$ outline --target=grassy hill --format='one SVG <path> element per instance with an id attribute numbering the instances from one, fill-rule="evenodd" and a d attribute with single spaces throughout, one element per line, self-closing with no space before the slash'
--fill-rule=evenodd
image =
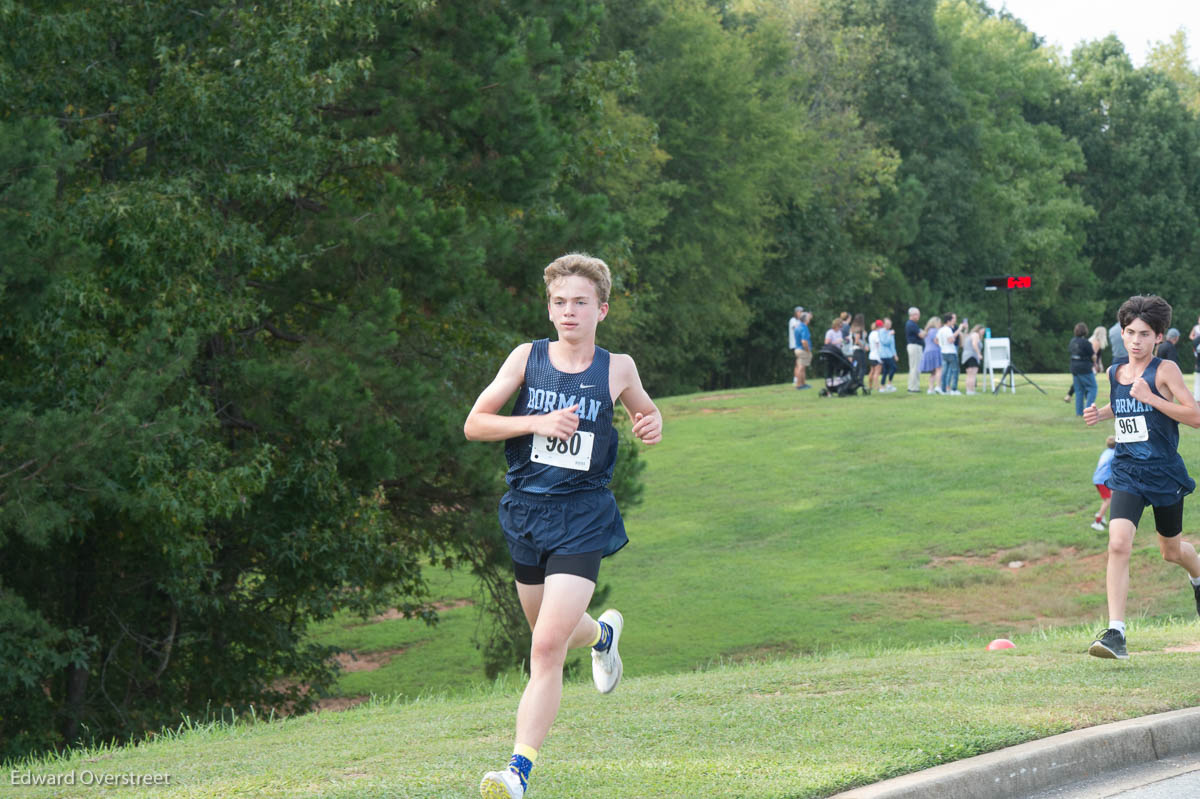
<path id="1" fill-rule="evenodd" d="M 987 653 L 980 644 L 953 643 L 894 650 L 870 648 L 780 659 L 767 663 L 717 666 L 692 673 L 628 678 L 612 695 L 602 696 L 581 679 L 567 686 L 559 719 L 541 752 L 529 798 L 579 799 L 601 795 L 633 799 L 715 796 L 774 799 L 828 796 L 846 788 L 1066 730 L 1196 704 L 1200 695 L 1194 676 L 1200 629 L 1188 623 L 1142 622 L 1130 629 L 1135 651 L 1128 662 L 1096 660 L 1080 653 L 1088 629 L 1074 628 L 1017 636 L 1015 650 Z M 64 759 L 5 768 L 4 779 L 76 779 L 76 785 L 17 787 L 14 796 L 185 799 L 243 797 L 322 797 L 328 799 L 446 799 L 476 796 L 481 772 L 503 765 L 511 746 L 512 726 L 520 685 L 513 683 L 456 696 L 438 696 L 410 702 L 379 701 L 340 713 L 328 712 L 276 722 L 201 727 L 123 750 L 86 752 Z M 128 779 L 132 775 L 171 780 L 154 788 L 94 787 L 96 779 Z"/>
<path id="2" fill-rule="evenodd" d="M 668 438 L 648 452 L 646 503 L 626 513 L 632 544 L 605 564 L 601 579 L 627 618 L 626 679 L 613 696 L 597 696 L 584 673 L 569 680 L 560 717 L 542 751 L 531 796 L 582 797 L 601 793 L 626 799 L 719 795 L 743 797 L 822 797 L 856 785 L 1066 730 L 1196 704 L 1200 696 L 1193 674 L 1200 632 L 1183 575 L 1159 560 L 1151 534 L 1139 535 L 1131 597 L 1130 662 L 1089 659 L 1082 651 L 1103 619 L 1104 536 L 1087 527 L 1097 499 L 1089 478 L 1108 430 L 1087 430 L 1061 400 L 1064 378 L 1038 376 L 1049 397 L 1023 385 L 1016 396 L 938 397 L 903 394 L 828 400 L 782 387 L 664 399 Z M 470 581 L 461 575 L 436 573 L 443 620 L 434 630 L 402 619 L 337 620 L 314 633 L 356 650 L 361 664 L 382 666 L 345 675 L 343 692 L 385 696 L 348 711 L 263 723 L 247 718 L 234 725 L 184 725 L 140 746 L 11 765 L 3 775 L 22 797 L 471 797 L 482 771 L 502 765 L 508 753 L 521 681 L 514 675 L 484 687 L 470 637 L 475 630 Z M 1200 465 L 1200 434 L 1184 431 L 1184 459 Z M 1017 650 L 987 653 L 983 643 L 999 634 L 1015 639 Z M 151 788 L 118 784 L 157 775 L 172 782 Z"/>
<path id="3" fill-rule="evenodd" d="M 645 504 L 625 512 L 631 545 L 603 564 L 600 581 L 611 588 L 609 603 L 622 609 L 630 623 L 623 647 L 635 675 L 660 674 L 701 668 L 714 662 L 749 661 L 868 644 L 891 647 L 948 640 L 984 641 L 1052 625 L 1103 624 L 1105 536 L 1088 527 L 1099 500 L 1089 480 L 1110 427 L 1087 429 L 1062 400 L 1066 375 L 1035 375 L 1048 396 L 1023 383 L 1016 394 L 945 397 L 900 393 L 837 399 L 780 386 L 661 399 L 667 438 L 647 451 Z M 476 616 L 469 577 L 433 572 L 435 595 L 446 608 L 437 629 L 397 618 L 366 623 L 342 617 L 313 631 L 318 638 L 355 650 L 361 658 L 341 680 L 338 690 L 347 698 L 464 689 L 483 680 L 479 657 L 471 643 Z M 1136 541 L 1129 615 L 1144 618 L 1191 613 L 1191 596 L 1178 568 L 1161 562 L 1152 533 L 1142 532 Z M 1187 463 L 1200 468 L 1200 433 L 1184 429 L 1180 447 Z"/>

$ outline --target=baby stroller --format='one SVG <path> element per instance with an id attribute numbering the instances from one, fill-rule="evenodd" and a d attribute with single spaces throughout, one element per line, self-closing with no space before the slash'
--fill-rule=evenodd
<path id="1" fill-rule="evenodd" d="M 869 390 L 862 382 L 862 372 L 838 347 L 826 344 L 817 355 L 825 374 L 825 387 L 819 392 L 819 396 L 851 396 L 860 390 L 865 394 L 870 394 Z"/>

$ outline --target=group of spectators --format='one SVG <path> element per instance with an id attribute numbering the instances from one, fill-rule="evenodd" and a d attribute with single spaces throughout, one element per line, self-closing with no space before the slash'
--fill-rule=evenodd
<path id="1" fill-rule="evenodd" d="M 977 376 L 983 362 L 983 324 L 970 326 L 966 318 L 960 323 L 954 313 L 933 317 L 922 327 L 920 309 L 911 306 L 904 329 L 909 369 L 907 390 L 911 393 L 921 393 L 920 375 L 929 374 L 927 394 L 962 395 L 958 389 L 960 372 L 965 372 L 965 395 L 977 394 Z M 835 348 L 857 365 L 864 365 L 867 386 L 873 391 L 892 392 L 897 390 L 892 381 L 897 368 L 897 354 L 895 332 L 890 318 L 876 319 L 868 331 L 863 314 L 851 315 L 844 311 L 831 320 L 821 344 Z M 1101 352 L 1111 346 L 1113 364 L 1128 361 L 1118 322 L 1108 329 L 1097 325 L 1088 338 L 1086 323 L 1076 324 L 1069 348 L 1072 385 L 1063 402 L 1075 398 L 1077 415 L 1094 402 L 1098 391 L 1096 375 L 1106 371 Z M 797 305 L 789 322 L 788 345 L 795 353 L 794 387 L 807 390 L 807 371 L 812 365 L 814 346 L 811 330 L 812 313 Z M 1181 335 L 1177 328 L 1170 328 L 1158 348 L 1156 356 L 1179 363 L 1178 342 Z M 1200 365 L 1200 321 L 1199 317 L 1189 336 Z M 1200 368 L 1196 368 L 1194 378 L 1193 395 L 1200 403 Z"/>
<path id="2" fill-rule="evenodd" d="M 1096 375 L 1107 371 L 1101 354 L 1111 343 L 1112 363 L 1118 365 L 1129 360 L 1123 343 L 1119 321 L 1106 330 L 1103 326 L 1096 326 L 1087 339 L 1087 325 L 1081 321 L 1074 328 L 1074 334 L 1068 348 L 1072 386 L 1064 397 L 1064 402 L 1069 402 L 1073 395 L 1076 403 L 1076 415 L 1083 416 L 1083 410 L 1095 401 L 1098 391 Z M 1156 352 L 1157 357 L 1179 363 L 1178 343 L 1182 333 L 1173 327 L 1168 329 Z M 1200 364 L 1200 318 L 1189 335 L 1198 364 Z M 1196 368 L 1194 376 L 1193 395 L 1200 402 L 1200 368 Z"/>
<path id="3" fill-rule="evenodd" d="M 983 340 L 984 326 L 980 323 L 971 328 L 967 319 L 960 321 L 955 313 L 947 313 L 943 317 L 933 316 L 922 328 L 920 324 L 921 312 L 916 306 L 908 309 L 908 319 L 905 330 L 909 366 L 908 389 L 909 393 L 920 393 L 920 374 L 929 374 L 927 394 L 963 395 L 959 388 L 959 378 L 962 371 L 966 372 L 965 395 L 977 394 L 977 376 L 983 362 Z"/>
<path id="4" fill-rule="evenodd" d="M 908 392 L 920 394 L 920 374 L 930 374 L 927 394 L 963 395 L 959 388 L 960 369 L 966 372 L 966 395 L 976 394 L 977 375 L 982 364 L 983 324 L 970 328 L 965 318 L 960 325 L 955 313 L 946 314 L 944 318 L 934 317 L 923 328 L 919 325 L 920 311 L 914 307 L 909 309 L 909 318 L 905 328 L 909 369 Z M 890 317 L 878 318 L 868 327 L 863 314 L 853 315 L 845 311 L 832 319 L 819 345 L 840 351 L 860 372 L 868 389 L 885 393 L 897 391 L 893 381 L 898 362 L 896 334 Z M 810 388 L 805 379 L 813 358 L 814 342 L 810 326 L 813 315 L 798 305 L 789 326 L 789 346 L 795 353 L 794 386 L 798 389 Z"/>
<path id="5" fill-rule="evenodd" d="M 885 393 L 895 391 L 892 379 L 896 371 L 897 355 L 891 318 L 876 319 L 868 333 L 863 313 L 852 316 L 847 312 L 843 312 L 832 320 L 823 337 L 822 346 L 835 349 L 849 359 L 866 379 L 869 389 Z M 807 371 L 812 362 L 813 342 L 810 326 L 813 315 L 797 305 L 789 325 L 788 341 L 795 354 L 794 385 L 798 390 L 810 388 L 806 381 Z"/>

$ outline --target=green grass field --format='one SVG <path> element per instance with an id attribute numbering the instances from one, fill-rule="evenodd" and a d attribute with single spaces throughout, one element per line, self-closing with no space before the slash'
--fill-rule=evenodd
<path id="1" fill-rule="evenodd" d="M 1062 399 L 1064 376 L 1036 376 L 1048 397 L 1023 384 L 1016 396 L 936 397 L 903 393 L 835 400 L 781 386 L 665 399 L 666 440 L 646 452 L 646 502 L 625 514 L 632 544 L 605 564 L 600 579 L 626 617 L 625 680 L 611 697 L 594 693 L 586 668 L 568 680 L 561 714 L 541 752 L 530 797 L 592 797 L 599 781 L 605 794 L 630 799 L 716 795 L 768 799 L 828 796 L 846 788 L 1074 728 L 1197 704 L 1194 662 L 1200 650 L 1200 627 L 1183 572 L 1160 559 L 1151 534 L 1139 534 L 1133 566 L 1129 662 L 1101 661 L 1082 654 L 1104 619 L 1104 536 L 1088 527 L 1098 499 L 1089 479 L 1109 428 L 1087 430 Z M 28 797 L 474 797 L 481 772 L 504 764 L 522 681 L 516 673 L 485 685 L 471 639 L 476 624 L 469 578 L 431 572 L 444 612 L 436 629 L 403 619 L 337 620 L 314 630 L 314 637 L 344 645 L 377 669 L 348 672 L 339 686 L 346 696 L 376 695 L 362 707 L 266 723 L 183 727 L 133 748 L 95 750 L 8 767 L 3 777 Z M 152 788 L 84 785 L 84 781 L 132 775 L 170 775 L 171 784 Z M 1186 461 L 1200 464 L 1200 432 L 1183 430 L 1181 448 Z M 1016 650 L 986 652 L 987 639 L 1013 637 Z M 58 786 L 25 786 L 19 782 L 58 776 Z"/>
<path id="2" fill-rule="evenodd" d="M 1047 396 L 1022 383 L 1015 394 L 945 397 L 899 393 L 838 399 L 778 386 L 661 399 L 667 426 L 663 444 L 646 450 L 645 503 L 625 513 L 631 544 L 603 565 L 600 582 L 611 587 L 610 603 L 624 611 L 629 625 L 623 645 L 632 673 L 644 675 L 693 670 L 714 663 L 748 661 L 862 645 L 899 646 L 950 640 L 975 642 L 1050 626 L 1103 623 L 1105 535 L 1088 527 L 1099 500 L 1089 481 L 1109 428 L 1087 429 L 1062 400 L 1066 375 L 1034 375 Z M 434 572 L 434 596 L 447 607 L 437 628 L 399 618 L 368 625 L 342 617 L 313 631 L 320 640 L 355 650 L 364 658 L 337 686 L 344 697 L 408 695 L 467 688 L 484 680 L 479 657 L 470 640 L 476 629 L 476 609 L 461 603 L 474 594 L 469 578 Z M 1161 562 L 1151 531 L 1137 537 L 1129 615 L 1148 618 L 1191 613 L 1191 596 L 1178 568 Z M 1181 451 L 1188 464 L 1200 465 L 1200 431 L 1181 430 Z"/>
<path id="3" fill-rule="evenodd" d="M 1189 623 L 1141 622 L 1130 628 L 1134 651 L 1129 661 L 1100 661 L 1080 654 L 1085 627 L 1016 636 L 1017 649 L 992 653 L 973 643 L 815 654 L 757 664 L 723 665 L 689 673 L 628 678 L 612 695 L 600 696 L 582 679 L 567 685 L 559 718 L 540 754 L 529 796 L 574 799 L 602 795 L 632 799 L 717 796 L 769 799 L 824 797 L 850 787 L 1078 727 L 1187 706 L 1200 701 L 1194 666 L 1200 629 Z M 439 696 L 405 703 L 382 701 L 338 713 L 328 712 L 269 723 L 203 727 L 118 751 L 99 750 L 5 770 L 4 779 L 76 779 L 76 785 L 17 787 L 17 797 L 220 799 L 231 797 L 322 797 L 328 799 L 458 799 L 475 796 L 482 771 L 503 766 L 511 747 L 512 723 L 520 686 L 514 682 L 456 696 Z M 131 775 L 169 777 L 172 784 L 152 788 L 92 787 L 98 775 L 129 779 Z"/>

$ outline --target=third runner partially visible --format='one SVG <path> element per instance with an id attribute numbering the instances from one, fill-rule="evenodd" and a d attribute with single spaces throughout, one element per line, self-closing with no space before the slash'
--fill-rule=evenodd
<path id="1" fill-rule="evenodd" d="M 1123 341 L 1130 361 L 1109 367 L 1110 403 L 1099 410 L 1093 404 L 1084 410 L 1084 420 L 1089 427 L 1103 420 L 1114 420 L 1116 451 L 1107 485 L 1112 491 L 1107 569 L 1108 626 L 1090 646 L 1089 655 L 1105 658 L 1127 658 L 1125 621 L 1132 543 L 1145 506 L 1152 506 L 1160 550 L 1164 559 L 1179 565 L 1189 574 L 1198 614 L 1200 610 L 1200 560 L 1193 545 L 1181 539 L 1184 497 L 1196 488 L 1178 452 L 1178 423 L 1200 429 L 1200 408 L 1184 383 L 1179 367 L 1174 362 L 1154 357 L 1155 347 L 1161 342 L 1171 318 L 1171 306 L 1159 296 L 1136 296 L 1129 298 L 1117 311 Z"/>

